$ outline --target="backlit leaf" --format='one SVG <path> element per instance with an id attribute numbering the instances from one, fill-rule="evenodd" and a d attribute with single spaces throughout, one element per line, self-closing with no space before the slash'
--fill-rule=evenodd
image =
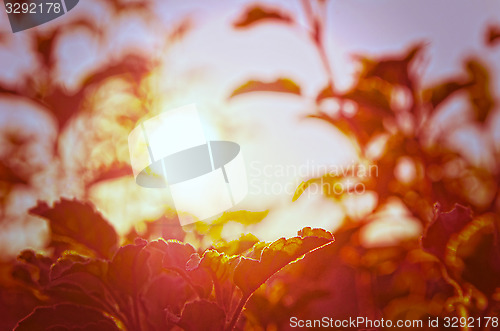
<path id="1" fill-rule="evenodd" d="M 296 201 L 310 186 L 315 185 L 320 185 L 324 193 L 329 196 L 333 196 L 337 188 L 337 185 L 340 185 L 341 177 L 335 174 L 325 174 L 324 176 L 316 178 L 312 178 L 306 181 L 301 182 L 297 188 L 292 198 L 292 202 Z"/>
<path id="2" fill-rule="evenodd" d="M 152 280 L 149 284 L 144 293 L 145 314 L 148 325 L 147 330 L 163 331 L 169 329 L 165 312 L 166 308 L 173 314 L 180 315 L 185 303 L 191 299 L 193 299 L 192 295 L 193 293 L 186 282 L 182 278 L 177 275 L 167 274 L 162 274 Z"/>
<path id="3" fill-rule="evenodd" d="M 190 269 L 195 269 L 201 267 L 205 268 L 210 271 L 217 280 L 222 280 L 231 279 L 234 269 L 239 261 L 239 256 L 229 256 L 211 249 L 204 252 L 204 253 L 200 260 L 193 256 L 191 260 L 188 264 Z"/>
<path id="4" fill-rule="evenodd" d="M 292 198 L 292 202 L 295 202 L 307 189 L 311 184 L 316 183 L 320 180 L 316 178 L 314 178 L 306 181 L 302 181 L 297 188 Z"/>
<path id="5" fill-rule="evenodd" d="M 211 277 L 214 285 L 216 299 L 219 306 L 227 311 L 230 311 L 231 307 L 230 308 L 234 292 L 234 285 L 233 281 L 235 268 L 240 261 L 240 256 L 237 255 L 229 256 L 223 253 L 218 252 L 215 250 L 211 249 L 204 252 L 203 257 L 199 258 L 198 254 L 194 254 L 188 264 L 188 270 L 207 270 Z"/>
<path id="6" fill-rule="evenodd" d="M 109 265 L 108 274 L 108 281 L 117 289 L 122 293 L 125 293 L 133 296 L 138 292 L 141 287 L 145 285 L 150 276 L 150 271 L 147 264 L 147 258 L 149 257 L 149 253 L 144 250 L 143 251 L 144 245 L 127 245 L 120 248 L 115 255 Z"/>
<path id="7" fill-rule="evenodd" d="M 113 227 L 105 220 L 101 214 L 96 211 L 90 203 L 86 203 L 75 200 L 70 200 L 63 198 L 60 201 L 55 203 L 53 207 L 49 207 L 45 202 L 39 202 L 36 207 L 30 209 L 29 213 L 48 219 L 52 238 L 72 244 L 72 248 L 84 254 L 87 252 L 81 250 L 80 245 L 95 253 L 97 256 L 110 259 L 116 250 L 118 243 L 117 235 Z"/>
<path id="8" fill-rule="evenodd" d="M 301 88 L 295 82 L 290 79 L 286 78 L 279 78 L 272 82 L 266 82 L 255 80 L 251 80 L 243 84 L 237 88 L 233 91 L 229 98 L 239 95 L 252 92 L 275 92 L 288 93 L 297 95 L 301 95 Z"/>
<path id="9" fill-rule="evenodd" d="M 217 251 L 222 252 L 228 255 L 232 255 L 241 254 L 250 249 L 257 243 L 259 242 L 258 238 L 251 234 L 243 235 L 238 239 L 227 242 L 222 242 L 214 245 L 214 247 Z"/>
<path id="10" fill-rule="evenodd" d="M 355 102 L 361 107 L 367 108 L 369 110 L 375 111 L 382 116 L 392 115 L 392 109 L 390 101 L 391 95 L 393 88 L 389 85 L 379 80 L 366 79 L 359 82 L 357 86 L 351 90 L 339 96 L 341 98 L 351 100 Z"/>
<path id="11" fill-rule="evenodd" d="M 493 25 L 488 28 L 486 39 L 486 42 L 488 46 L 495 46 L 500 40 L 500 26 L 496 25 Z"/>
<path id="12" fill-rule="evenodd" d="M 372 59 L 361 57 L 359 57 L 363 66 L 361 76 L 363 78 L 368 78 L 377 77 L 391 84 L 407 86 L 408 88 L 412 89 L 414 84 L 412 74 L 410 69 L 410 65 L 419 54 L 424 50 L 424 43 L 419 43 L 409 48 L 403 55 L 397 56 L 389 56 L 378 59 Z"/>
<path id="13" fill-rule="evenodd" d="M 330 240 L 334 240 L 334 236 L 328 231 L 320 228 L 316 228 L 306 227 L 298 231 L 298 236 L 301 237 L 318 237 L 325 238 Z"/>
<path id="14" fill-rule="evenodd" d="M 255 6 L 246 10 L 244 14 L 237 20 L 232 24 L 238 28 L 248 27 L 255 24 L 259 22 L 268 21 L 274 21 L 286 23 L 290 23 L 293 21 L 289 15 L 277 10 L 269 8 L 264 8 L 260 6 Z"/>
<path id="15" fill-rule="evenodd" d="M 250 225 L 259 223 L 269 214 L 269 210 L 258 212 L 249 211 L 245 210 L 240 210 L 238 211 L 224 212 L 218 219 L 213 222 L 219 224 L 224 224 L 231 221 L 239 223 L 245 225 Z"/>
<path id="16" fill-rule="evenodd" d="M 24 250 L 19 254 L 18 259 L 26 264 L 31 265 L 37 271 L 33 275 L 36 281 L 40 285 L 45 286 L 49 281 L 50 268 L 53 262 L 51 258 L 48 257 L 41 254 L 36 253 L 31 250 Z"/>
<path id="17" fill-rule="evenodd" d="M 189 268 L 189 263 L 192 263 L 191 257 L 197 255 L 196 251 L 193 246 L 187 243 L 182 243 L 174 240 L 166 242 L 168 246 L 164 253 L 162 264 L 164 268 L 177 272 L 193 286 L 201 298 L 208 296 L 212 290 L 212 282 L 207 271 L 201 268 Z"/>
<path id="18" fill-rule="evenodd" d="M 326 238 L 326 234 L 321 231 L 321 237 L 311 236 L 301 237 L 299 236 L 288 239 L 282 238 L 268 245 L 262 252 L 260 260 L 242 257 L 234 272 L 234 283 L 242 290 L 245 295 L 249 295 L 262 285 L 268 278 L 288 264 L 292 262 L 313 250 L 325 245 L 332 243 L 334 241 L 333 236 Z M 314 230 L 308 229 L 300 233 L 310 234 L 314 234 Z"/>

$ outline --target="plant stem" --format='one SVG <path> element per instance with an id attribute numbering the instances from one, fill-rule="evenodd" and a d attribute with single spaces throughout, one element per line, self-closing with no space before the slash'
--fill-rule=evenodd
<path id="1" fill-rule="evenodd" d="M 323 39 L 323 34 L 324 22 L 321 22 L 314 14 L 310 2 L 312 0 L 302 0 L 301 3 L 305 13 L 306 17 L 313 29 L 310 33 L 310 37 L 315 45 L 323 65 L 327 74 L 328 84 L 333 93 L 333 73 L 328 57 L 325 47 Z"/>
<path id="2" fill-rule="evenodd" d="M 232 331 L 237 322 L 245 305 L 249 299 L 251 295 L 244 294 L 240 300 L 238 305 L 231 319 L 231 320 L 226 329 L 226 331 Z"/>

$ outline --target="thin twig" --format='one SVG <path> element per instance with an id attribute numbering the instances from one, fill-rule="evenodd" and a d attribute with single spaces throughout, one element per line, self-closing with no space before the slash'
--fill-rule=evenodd
<path id="1" fill-rule="evenodd" d="M 333 94 L 333 71 L 331 67 L 325 47 L 323 38 L 324 26 L 325 22 L 320 20 L 314 15 L 313 10 L 310 3 L 311 0 L 302 0 L 301 3 L 310 26 L 312 27 L 312 31 L 309 33 L 312 40 L 315 45 L 319 55 L 328 77 L 328 84 Z"/>

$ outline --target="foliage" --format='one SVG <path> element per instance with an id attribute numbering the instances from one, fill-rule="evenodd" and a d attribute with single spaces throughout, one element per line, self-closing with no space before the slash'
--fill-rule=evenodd
<path id="1" fill-rule="evenodd" d="M 52 255 L 44 255 L 28 250 L 22 252 L 17 263 L 12 268 L 12 276 L 19 286 L 31 293 L 35 293 L 39 301 L 37 308 L 18 323 L 15 330 L 44 330 L 59 327 L 70 329 L 89 329 L 164 330 L 179 326 L 186 330 L 200 330 L 210 326 L 211 330 L 232 329 L 237 321 L 244 306 L 253 293 L 275 273 L 304 255 L 317 253 L 312 251 L 323 249 L 334 241 L 333 236 L 325 230 L 305 228 L 297 237 L 279 240 L 269 244 L 259 242 L 247 249 L 237 250 L 238 240 L 229 244 L 236 254 L 231 255 L 212 249 L 207 250 L 201 255 L 189 244 L 173 240 L 145 240 L 137 237 L 135 243 L 122 246 L 110 245 L 118 240 L 116 232 L 104 219 L 87 204 L 76 201 L 63 200 L 50 208 L 45 203 L 41 203 L 30 211 L 47 219 L 55 237 L 66 239 L 66 250 L 54 249 Z M 66 216 L 68 227 L 60 228 L 61 216 Z M 79 217 L 72 217 L 77 210 Z M 94 227 L 88 224 L 100 225 Z"/>
<path id="2" fill-rule="evenodd" d="M 299 199 L 313 183 L 323 185 L 325 197 L 341 205 L 346 193 L 340 195 L 330 189 L 348 179 L 356 179 L 377 196 L 376 206 L 370 215 L 357 219 L 348 216 L 334 236 L 327 230 L 305 228 L 295 237 L 266 243 L 249 234 L 230 242 L 218 241 L 223 224 L 233 220 L 245 225 L 259 223 L 268 213 L 240 211 L 223 214 L 211 227 L 199 222 L 189 234 L 179 226 L 176 217 L 167 215 L 146 225 L 144 232 L 134 229 L 122 237 L 90 203 L 82 200 L 62 198 L 51 206 L 43 201 L 30 210 L 31 214 L 48 220 L 50 239 L 44 252 L 22 251 L 15 262 L 0 264 L 0 325 L 1 329 L 32 330 L 159 330 L 288 329 L 291 315 L 303 319 L 320 319 L 324 316 L 340 319 L 359 316 L 397 320 L 410 320 L 449 316 L 466 317 L 498 316 L 500 312 L 500 196 L 499 157 L 494 141 L 488 141 L 492 162 L 485 164 L 470 159 L 462 150 L 455 149 L 446 141 L 456 128 L 448 126 L 432 136 L 430 128 L 452 98 L 460 94 L 467 99 L 471 117 L 479 128 L 488 127 L 496 108 L 492 74 L 487 64 L 477 57 L 465 59 L 462 73 L 425 87 L 415 69 L 426 48 L 425 43 L 416 43 L 400 54 L 377 58 L 357 56 L 361 68 L 355 84 L 347 91 L 337 91 L 324 45 L 324 20 L 314 13 L 312 4 L 325 11 L 326 1 L 304 1 L 303 10 L 309 24 L 306 31 L 323 65 L 327 80 L 313 99 L 314 109 L 308 117 L 326 122 L 350 137 L 360 153 L 360 161 L 377 165 L 378 176 L 358 178 L 353 173 L 331 174 L 306 180 L 298 188 L 292 200 Z M 141 85 L 155 63 L 141 55 L 129 54 L 89 73 L 77 91 L 69 92 L 53 79 L 55 67 L 54 43 L 63 31 L 56 29 L 45 34 L 37 33 L 30 35 L 33 50 L 42 57 L 42 69 L 15 86 L 0 85 L 0 95 L 28 100 L 41 106 L 57 119 L 58 131 L 52 150 L 55 157 L 65 168 L 58 141 L 73 119 L 85 112 L 88 99 L 110 80 L 118 78 L 126 82 L 130 92 L 143 101 L 138 112 L 116 119 L 131 127 L 146 111 L 148 98 Z M 421 235 L 404 241 L 372 247 L 364 244 L 362 238 L 375 217 L 395 200 L 400 201 L 424 230 Z M 235 30 L 250 29 L 262 23 L 278 23 L 290 28 L 301 28 L 292 15 L 281 10 L 255 5 L 248 8 L 233 23 Z M 287 77 L 279 77 L 272 81 L 253 79 L 242 83 L 229 94 L 229 101 L 234 103 L 243 93 L 285 93 L 304 98 L 300 84 Z M 4 207 L 14 186 L 31 185 L 37 169 L 25 169 L 12 162 L 12 154 L 0 159 L 1 202 Z M 82 169 L 86 191 L 99 182 L 129 175 L 131 170 L 126 163 L 113 161 L 91 169 Z M 146 3 L 113 1 L 112 7 L 118 15 L 127 10 L 149 11 Z M 197 249 L 186 241 L 186 236 L 214 239 L 207 249 Z M 498 27 L 490 26 L 486 36 L 487 47 L 496 47 L 500 36 Z M 189 24 L 184 22 L 166 37 L 172 43 L 189 30 Z M 73 24 L 97 34 L 103 32 L 92 22 L 77 20 Z M 403 163 L 411 166 L 413 174 L 402 178 L 398 173 Z M 12 135 L 11 143 L 22 147 L 28 138 Z M 155 226 L 167 224 L 169 230 L 159 234 Z M 327 106 L 333 102 L 340 108 L 332 112 Z M 373 146 L 379 146 L 378 153 L 372 153 Z"/>

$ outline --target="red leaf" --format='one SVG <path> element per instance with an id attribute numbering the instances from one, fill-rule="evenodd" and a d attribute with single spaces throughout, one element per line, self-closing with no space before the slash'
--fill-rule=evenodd
<path id="1" fill-rule="evenodd" d="M 10 167 L 6 165 L 4 161 L 0 159 L 0 181 L 7 182 L 13 184 L 24 184 L 24 185 L 28 184 L 28 179 L 24 176 L 18 173 Z"/>
<path id="2" fill-rule="evenodd" d="M 205 251 L 201 259 L 199 258 L 198 254 L 193 254 L 188 264 L 188 270 L 197 270 L 204 269 L 209 272 L 213 280 L 216 298 L 218 305 L 226 310 L 224 311 L 230 311 L 231 309 L 230 305 L 233 300 L 234 288 L 233 281 L 235 268 L 240 261 L 240 256 L 236 255 L 232 256 L 217 252 L 216 250 L 211 249 L 206 251 Z"/>
<path id="3" fill-rule="evenodd" d="M 483 293 L 490 298 L 496 294 L 500 285 L 500 243 L 499 239 L 500 231 L 499 229 L 500 221 L 494 214 L 484 214 L 474 220 L 472 226 L 468 226 L 460 235 L 460 240 L 465 239 L 463 243 L 458 247 L 457 254 L 463 262 L 463 270 L 462 275 L 463 279 L 472 284 Z"/>
<path id="4" fill-rule="evenodd" d="M 316 98 L 316 103 L 320 103 L 323 99 L 332 98 L 336 96 L 334 92 L 333 87 L 331 84 L 329 84 L 319 92 Z"/>
<path id="5" fill-rule="evenodd" d="M 127 294 L 133 297 L 139 292 L 140 288 L 146 284 L 150 276 L 150 271 L 147 262 L 148 257 L 150 256 L 149 252 L 143 250 L 145 244 L 140 245 L 127 245 L 120 248 L 115 255 L 109 265 L 108 274 L 108 282 L 122 294 Z"/>
<path id="6" fill-rule="evenodd" d="M 51 266 L 50 271 L 50 279 L 52 280 L 56 279 L 60 277 L 64 274 L 69 271 L 74 271 L 72 270 L 79 267 L 77 266 L 84 265 L 89 263 L 89 259 L 85 257 L 79 255 L 73 254 L 69 254 L 60 258 Z"/>
<path id="7" fill-rule="evenodd" d="M 235 22 L 233 24 L 235 27 L 240 28 L 247 27 L 253 25 L 258 22 L 269 21 L 276 21 L 286 23 L 291 23 L 292 21 L 291 17 L 287 14 L 278 11 L 278 10 L 267 8 L 263 8 L 260 6 L 255 6 L 246 10 L 244 14 Z"/>
<path id="8" fill-rule="evenodd" d="M 262 285 L 268 278 L 288 264 L 294 261 L 313 250 L 333 242 L 334 238 L 332 234 L 324 230 L 311 230 L 310 228 L 302 230 L 299 234 L 311 235 L 315 236 L 295 237 L 288 239 L 282 238 L 272 243 L 263 250 L 259 261 L 250 258 L 242 257 L 234 272 L 234 283 L 243 291 L 244 295 L 249 295 Z"/>
<path id="9" fill-rule="evenodd" d="M 164 252 L 163 263 L 163 267 L 174 271 L 178 273 L 194 287 L 200 297 L 206 297 L 212 292 L 212 282 L 208 273 L 204 269 L 198 268 L 187 268 L 188 264 L 192 255 L 197 255 L 195 249 L 190 244 L 177 242 L 178 241 L 167 241 L 168 248 Z"/>
<path id="10" fill-rule="evenodd" d="M 491 79 L 489 69 L 481 62 L 475 59 L 467 60 L 466 66 L 471 80 L 474 84 L 468 88 L 470 101 L 472 105 L 476 116 L 476 120 L 482 123 L 485 122 L 488 116 L 495 106 L 495 101 L 492 95 Z"/>
<path id="11" fill-rule="evenodd" d="M 172 43 L 179 40 L 183 39 L 186 35 L 188 33 L 193 29 L 193 22 L 190 18 L 186 18 L 177 23 L 170 32 L 168 36 L 168 41 Z"/>
<path id="12" fill-rule="evenodd" d="M 216 279 L 221 280 L 231 279 L 235 267 L 239 261 L 239 256 L 229 256 L 223 253 L 220 253 L 215 250 L 211 249 L 206 251 L 205 251 L 201 259 L 197 258 L 197 255 L 193 255 L 188 263 L 190 269 L 195 269 L 199 267 L 203 267 L 211 271 Z"/>
<path id="13" fill-rule="evenodd" d="M 428 226 L 422 238 L 421 243 L 424 250 L 434 255 L 444 262 L 448 243 L 451 238 L 462 230 L 468 223 L 472 221 L 472 213 L 470 209 L 456 203 L 454 209 L 448 212 L 441 212 L 438 206 L 435 212 L 434 219 Z"/>
<path id="14" fill-rule="evenodd" d="M 52 267 L 50 275 L 50 282 L 44 291 L 52 297 L 64 302 L 71 302 L 80 305 L 85 305 L 94 308 L 99 308 L 105 310 L 109 307 L 116 307 L 116 302 L 110 296 L 106 282 L 106 275 L 108 268 L 108 262 L 101 260 L 92 260 L 83 258 L 78 255 L 68 255 L 58 260 Z M 112 310 L 107 313 L 114 313 Z"/>
<path id="15" fill-rule="evenodd" d="M 159 218 L 153 221 L 147 221 L 141 222 L 141 227 L 146 228 L 143 230 L 138 232 L 134 227 L 125 236 L 125 242 L 128 243 L 134 242 L 135 238 L 141 238 L 147 240 L 149 240 L 161 238 L 165 240 L 177 240 L 181 241 L 184 240 L 186 234 L 179 222 L 177 215 L 164 215 Z"/>
<path id="16" fill-rule="evenodd" d="M 444 101 L 455 93 L 463 89 L 472 85 L 472 82 L 462 82 L 457 79 L 453 80 L 450 80 L 436 85 L 427 89 L 423 92 L 423 96 L 424 100 L 428 102 L 435 108 Z"/>
<path id="17" fill-rule="evenodd" d="M 49 307 L 38 307 L 29 315 L 19 322 L 15 329 L 17 331 L 42 331 L 55 329 L 57 328 L 67 330 L 118 330 L 116 324 L 110 319 L 97 310 L 82 306 L 71 304 L 62 304 Z"/>
<path id="18" fill-rule="evenodd" d="M 105 311 L 112 316 L 117 314 L 111 307 L 118 307 L 120 303 L 115 301 L 111 296 L 103 280 L 87 272 L 82 271 L 80 272 L 68 273 L 63 276 L 52 281 L 44 290 L 44 294 L 48 295 L 57 302 L 72 303 L 76 304 L 80 306 L 85 306 Z M 126 306 L 122 304 L 121 311 L 126 311 Z"/>
<path id="19" fill-rule="evenodd" d="M 168 329 L 167 320 L 165 314 L 166 309 L 179 316 L 185 303 L 193 298 L 193 292 L 184 280 L 177 275 L 172 275 L 162 274 L 151 281 L 144 293 L 145 316 L 147 316 L 148 330 L 156 330 L 160 331 Z"/>
<path id="20" fill-rule="evenodd" d="M 222 309 L 214 303 L 206 300 L 197 300 L 186 304 L 180 318 L 176 318 L 170 314 L 169 318 L 175 323 L 187 331 L 197 331 L 201 330 L 214 331 L 219 331 L 224 329 L 226 316 Z"/>
<path id="21" fill-rule="evenodd" d="M 364 68 L 363 69 L 362 77 L 365 78 L 377 77 L 391 84 L 407 86 L 412 89 L 414 84 L 412 76 L 410 72 L 410 64 L 423 49 L 425 44 L 420 43 L 408 49 L 404 55 L 392 57 L 386 57 L 378 60 L 374 60 L 365 58 L 361 58 L 362 63 Z"/>
<path id="22" fill-rule="evenodd" d="M 303 238 L 306 237 L 316 237 L 325 238 L 331 240 L 335 239 L 334 238 L 332 234 L 324 229 L 318 228 L 317 228 L 306 227 L 301 230 L 298 231 L 298 236 Z"/>
<path id="23" fill-rule="evenodd" d="M 49 281 L 49 274 L 51 266 L 53 262 L 50 258 L 40 254 L 38 254 L 31 250 L 24 250 L 19 254 L 18 259 L 26 264 L 31 265 L 37 271 L 32 274 L 32 279 L 36 281 L 40 285 L 45 286 Z M 24 269 L 27 271 L 30 269 Z"/>
<path id="24" fill-rule="evenodd" d="M 246 226 L 260 223 L 268 214 L 270 210 L 260 211 L 261 212 L 254 211 L 241 210 L 237 211 L 224 212 L 218 219 L 214 221 L 214 224 L 225 224 L 228 222 L 236 222 L 242 224 Z"/>
<path id="25" fill-rule="evenodd" d="M 165 254 L 163 260 L 163 266 L 166 268 L 179 268 L 183 270 L 186 268 L 186 262 L 190 259 L 191 255 L 195 253 L 196 251 L 193 246 L 187 243 L 183 243 L 176 241 L 167 241 L 168 248 L 164 251 Z"/>
<path id="26" fill-rule="evenodd" d="M 229 98 L 234 97 L 238 95 L 253 92 L 274 92 L 289 93 L 299 95 L 301 95 L 301 88 L 296 83 L 291 80 L 287 78 L 279 78 L 273 82 L 264 82 L 255 80 L 251 80 L 240 86 L 233 91 Z"/>
<path id="27" fill-rule="evenodd" d="M 94 252 L 97 256 L 102 257 L 107 259 L 111 258 L 116 250 L 118 243 L 117 235 L 113 227 L 105 220 L 101 214 L 95 211 L 91 204 L 81 202 L 77 200 L 69 200 L 62 198 L 61 201 L 55 203 L 53 207 L 49 207 L 45 202 L 39 202 L 37 206 L 28 211 L 34 215 L 40 216 L 48 220 L 50 226 L 52 238 L 56 240 L 70 243 L 73 249 L 84 254 L 88 254 L 88 251 Z"/>
<path id="28" fill-rule="evenodd" d="M 487 45 L 491 47 L 496 45 L 500 40 L 500 26 L 496 25 L 493 25 L 488 28 L 488 29 L 486 37 L 486 41 Z"/>

